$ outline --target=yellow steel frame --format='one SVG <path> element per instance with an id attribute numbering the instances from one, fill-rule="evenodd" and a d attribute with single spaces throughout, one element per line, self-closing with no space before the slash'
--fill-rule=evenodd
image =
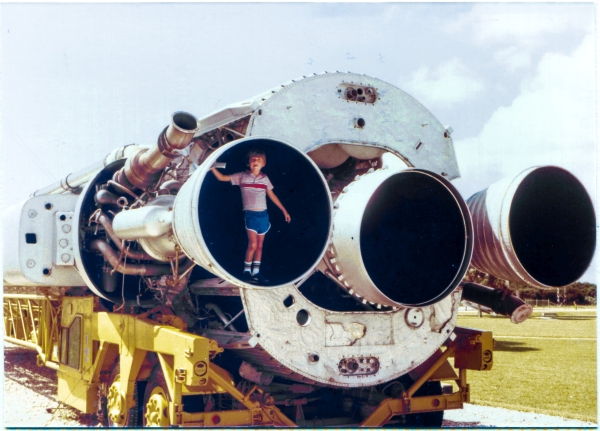
<path id="1" fill-rule="evenodd" d="M 53 302 L 50 298 L 42 295 L 18 294 L 4 294 L 3 308 L 4 316 L 4 340 L 19 345 L 38 351 L 38 365 L 58 370 L 58 361 L 56 347 L 58 340 L 60 306 L 58 301 Z"/>
<path id="2" fill-rule="evenodd" d="M 185 324 L 175 316 L 164 315 L 160 321 L 152 320 L 149 314 L 131 315 L 99 311 L 97 297 L 62 297 L 57 301 L 41 295 L 5 294 L 4 299 L 5 340 L 38 351 L 38 363 L 58 370 L 59 381 L 58 388 L 60 400 L 86 413 L 94 412 L 98 388 L 107 380 L 101 376 L 110 372 L 110 367 L 118 357 L 120 368 L 120 378 L 111 392 L 112 396 L 121 397 L 116 404 L 124 410 L 135 406 L 134 389 L 149 352 L 155 353 L 164 376 L 168 394 L 168 415 L 170 425 L 223 427 L 236 426 L 297 426 L 276 407 L 259 402 L 253 394 L 261 391 L 256 386 L 246 393 L 239 391 L 227 371 L 211 362 L 216 354 L 223 351 L 215 341 L 185 331 Z M 364 427 L 382 426 L 394 416 L 462 408 L 464 403 L 469 401 L 469 386 L 466 379 L 466 369 L 489 370 L 492 365 L 493 338 L 490 332 L 456 328 L 457 338 L 436 356 L 435 362 L 424 366 L 419 378 L 397 398 L 386 398 L 360 425 Z M 183 410 L 183 396 L 191 394 L 228 393 L 247 409 L 189 413 Z M 57 351 L 60 327 L 67 328 L 76 321 L 82 322 L 78 369 L 58 362 Z M 453 379 L 458 386 L 458 391 L 450 394 L 415 396 L 416 391 L 428 380 L 444 380 Z M 448 360 L 454 356 L 458 374 L 451 372 Z"/>

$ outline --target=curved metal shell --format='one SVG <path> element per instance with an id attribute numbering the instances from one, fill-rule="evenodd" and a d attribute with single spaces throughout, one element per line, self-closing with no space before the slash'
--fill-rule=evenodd
<path id="1" fill-rule="evenodd" d="M 505 178 L 470 197 L 467 202 L 473 217 L 475 243 L 472 266 L 479 270 L 509 281 L 524 282 L 541 289 L 567 285 L 577 280 L 589 266 L 595 250 L 595 217 L 592 203 L 582 184 L 569 172 L 559 167 L 547 166 L 529 168 L 513 178 Z"/>

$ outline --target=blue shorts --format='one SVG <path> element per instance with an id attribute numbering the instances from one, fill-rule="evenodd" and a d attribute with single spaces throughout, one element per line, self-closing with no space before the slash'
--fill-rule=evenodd
<path id="1" fill-rule="evenodd" d="M 262 211 L 246 211 L 244 216 L 246 229 L 255 232 L 259 235 L 263 235 L 267 233 L 271 226 L 269 220 L 267 210 Z"/>

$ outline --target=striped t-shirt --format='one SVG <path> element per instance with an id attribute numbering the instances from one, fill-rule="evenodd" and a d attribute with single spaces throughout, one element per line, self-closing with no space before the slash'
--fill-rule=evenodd
<path id="1" fill-rule="evenodd" d="M 243 210 L 256 211 L 262 211 L 267 209 L 266 198 L 266 192 L 274 188 L 267 175 L 261 172 L 257 177 L 249 171 L 235 173 L 230 175 L 230 180 L 232 185 L 239 185 L 241 190 L 243 205 Z"/>

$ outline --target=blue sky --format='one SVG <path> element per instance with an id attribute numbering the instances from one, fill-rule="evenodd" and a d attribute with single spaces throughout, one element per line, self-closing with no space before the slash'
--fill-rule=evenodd
<path id="1" fill-rule="evenodd" d="M 465 198 L 505 176 L 535 165 L 548 164 L 563 166 L 577 175 L 592 195 L 596 194 L 596 173 L 593 3 L 294 3 L 191 3 L 19 4 L 1 4 L 1 112 L 3 207 L 7 207 L 67 174 L 99 160 L 114 148 L 129 143 L 152 144 L 175 110 L 187 110 L 198 117 L 302 75 L 326 71 L 350 71 L 374 76 L 396 85 L 424 104 L 444 124 L 451 125 L 462 177 L 454 182 Z M 582 279 L 596 282 L 592 270 Z"/>

